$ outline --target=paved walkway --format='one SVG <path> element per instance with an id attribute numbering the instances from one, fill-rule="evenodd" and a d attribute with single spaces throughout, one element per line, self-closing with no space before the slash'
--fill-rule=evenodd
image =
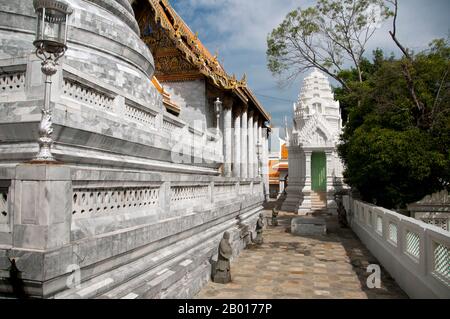
<path id="1" fill-rule="evenodd" d="M 293 236 L 289 232 L 290 219 L 296 215 L 285 213 L 279 213 L 280 225 L 276 227 L 268 226 L 264 233 L 264 244 L 260 246 L 251 246 L 242 252 L 240 256 L 232 262 L 231 270 L 232 274 L 232 283 L 224 285 L 210 282 L 195 298 L 218 298 L 255 299 L 266 298 L 273 299 L 280 298 L 285 299 L 308 298 L 353 298 L 357 299 L 378 298 L 408 298 L 404 293 L 382 268 L 382 285 L 381 289 L 368 289 L 366 283 L 367 278 L 370 274 L 366 272 L 367 265 L 379 263 L 362 244 L 351 230 L 340 228 L 335 217 L 330 217 L 327 222 L 329 232 L 328 236 L 302 237 Z"/>

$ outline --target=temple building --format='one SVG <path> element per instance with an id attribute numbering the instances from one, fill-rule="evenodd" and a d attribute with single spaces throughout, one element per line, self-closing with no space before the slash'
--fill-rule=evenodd
<path id="1" fill-rule="evenodd" d="M 7 269 L 15 269 L 20 275 L 20 291 L 30 298 L 186 298 L 194 296 L 210 278 L 212 263 L 217 257 L 217 246 L 225 231 L 229 233 L 234 257 L 255 237 L 256 222 L 269 188 L 267 164 L 270 116 L 251 91 L 244 76 L 240 80 L 229 74 L 189 28 L 167 0 L 66 0 L 72 11 L 68 19 L 67 50 L 58 63 L 49 91 L 33 44 L 36 32 L 36 12 L 31 0 L 0 0 L 0 266 L 0 294 L 9 296 L 18 294 Z M 51 152 L 56 161 L 35 161 L 44 129 L 52 140 Z M 45 90 L 51 113 L 40 112 L 44 104 Z"/>
<path id="2" fill-rule="evenodd" d="M 287 144 L 286 140 L 281 138 L 279 133 L 279 129 L 272 129 L 269 142 L 269 161 L 268 165 L 269 173 L 269 194 L 270 198 L 278 198 L 282 195 L 285 194 L 285 190 L 287 185 L 288 173 L 288 153 Z"/>
<path id="3" fill-rule="evenodd" d="M 282 207 L 283 210 L 297 212 L 301 214 L 321 211 L 331 213 L 336 212 L 336 204 L 334 200 L 334 192 L 343 187 L 343 166 L 337 153 L 336 147 L 342 127 L 339 102 L 335 100 L 327 77 L 316 68 L 312 73 L 305 78 L 297 101 L 294 105 L 294 125 L 288 141 L 289 165 L 287 195 Z"/>

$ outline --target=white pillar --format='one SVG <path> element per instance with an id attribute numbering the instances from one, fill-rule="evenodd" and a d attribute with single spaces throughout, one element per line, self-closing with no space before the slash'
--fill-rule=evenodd
<path id="1" fill-rule="evenodd" d="M 337 205 L 334 199 L 334 192 L 335 192 L 333 176 L 334 163 L 333 158 L 334 160 L 333 151 L 331 150 L 326 150 L 325 152 L 326 156 L 326 160 L 327 182 L 327 187 L 326 185 L 327 193 L 327 207 L 328 213 L 337 213 Z"/>
<path id="2" fill-rule="evenodd" d="M 249 111 L 248 114 L 248 166 L 248 178 L 254 178 L 254 164 L 253 166 L 254 160 L 254 144 L 253 123 L 253 111 Z"/>
<path id="3" fill-rule="evenodd" d="M 224 144 L 224 176 L 231 177 L 232 171 L 231 172 L 232 154 L 232 112 L 231 105 L 224 105 L 223 113 L 224 115 L 224 138 L 223 136 Z"/>
<path id="4" fill-rule="evenodd" d="M 247 135 L 248 131 L 247 126 L 248 128 L 247 106 L 242 109 L 241 118 L 241 178 L 248 178 L 248 144 Z"/>
<path id="5" fill-rule="evenodd" d="M 304 151 L 305 161 L 304 159 L 305 167 L 305 179 L 304 186 L 302 190 L 302 201 L 301 205 L 298 209 L 298 213 L 301 214 L 305 214 L 310 212 L 311 210 L 311 175 L 311 161 L 312 151 Z M 289 188 L 291 186 L 288 186 L 288 190 Z"/>
<path id="6" fill-rule="evenodd" d="M 266 194 L 266 199 L 268 202 L 269 198 L 269 187 L 270 189 L 269 180 L 269 166 L 268 168 L 269 163 L 268 156 L 269 152 L 268 141 L 268 133 L 266 128 L 262 128 L 263 140 L 263 148 L 264 152 L 263 161 L 263 169 L 264 181 Z"/>
<path id="7" fill-rule="evenodd" d="M 259 176 L 258 171 L 258 163 L 257 146 L 258 142 L 259 144 L 258 135 L 258 123 L 257 116 L 255 113 L 253 120 L 254 120 L 253 125 L 254 146 L 253 149 L 254 156 L 253 171 L 254 177 L 258 177 Z"/>
<path id="8" fill-rule="evenodd" d="M 239 110 L 235 110 L 234 125 L 234 150 L 233 171 L 233 176 L 239 178 L 240 178 L 241 174 L 240 170 L 241 170 L 240 164 L 241 162 L 241 115 Z"/>
<path id="9" fill-rule="evenodd" d="M 312 151 L 306 151 L 304 152 L 305 156 L 305 184 L 304 191 L 311 192 L 312 181 L 311 178 L 311 161 Z"/>
<path id="10" fill-rule="evenodd" d="M 262 134 L 262 122 L 260 121 L 258 121 L 258 129 L 257 133 L 258 137 L 258 143 L 260 144 L 259 148 L 260 152 L 258 163 L 259 171 L 258 169 L 258 173 L 262 178 L 263 176 L 263 170 L 264 148 Z"/>

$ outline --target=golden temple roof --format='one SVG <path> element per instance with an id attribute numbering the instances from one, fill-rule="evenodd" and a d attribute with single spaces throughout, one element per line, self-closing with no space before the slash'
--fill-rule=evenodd
<path id="1" fill-rule="evenodd" d="M 247 85 L 246 74 L 239 81 L 235 75 L 229 76 L 218 60 L 217 55 L 212 55 L 210 51 L 205 47 L 199 39 L 197 34 L 194 33 L 172 7 L 168 0 L 147 0 L 155 13 L 154 21 L 165 30 L 167 35 L 173 42 L 178 50 L 181 51 L 185 59 L 197 68 L 199 72 L 211 80 L 214 85 L 221 89 L 230 90 L 246 103 L 251 102 L 267 120 L 270 120 L 270 116 L 264 109 L 262 105 L 256 98 Z M 163 78 L 157 77 L 161 80 Z"/>

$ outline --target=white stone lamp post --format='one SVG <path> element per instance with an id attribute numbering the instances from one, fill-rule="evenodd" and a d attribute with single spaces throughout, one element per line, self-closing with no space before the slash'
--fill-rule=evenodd
<path id="1" fill-rule="evenodd" d="M 36 48 L 36 55 L 43 61 L 41 70 L 45 75 L 45 82 L 44 105 L 42 111 L 42 116 L 39 128 L 39 151 L 33 160 L 39 162 L 56 162 L 51 152 L 51 148 L 53 143 L 52 134 L 53 130 L 52 125 L 52 113 L 50 109 L 51 83 L 51 76 L 57 72 L 57 62 L 64 54 L 67 48 L 67 41 L 68 19 L 73 10 L 67 3 L 56 0 L 34 0 L 33 3 L 37 16 L 37 21 L 36 38 L 33 43 Z"/>
<path id="2" fill-rule="evenodd" d="M 217 135 L 219 132 L 219 126 L 220 114 L 222 107 L 222 103 L 218 97 L 217 99 L 214 103 L 214 105 L 216 116 L 216 123 Z"/>

